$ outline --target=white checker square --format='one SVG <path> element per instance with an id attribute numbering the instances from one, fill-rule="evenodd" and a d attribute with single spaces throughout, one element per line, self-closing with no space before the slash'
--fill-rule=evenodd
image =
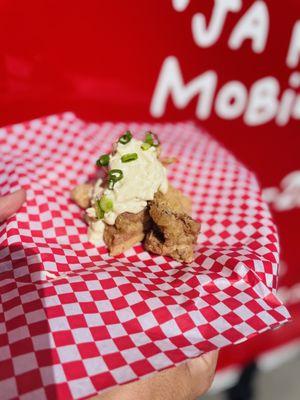
<path id="1" fill-rule="evenodd" d="M 90 328 L 76 328 L 72 330 L 72 332 L 73 336 L 76 343 L 84 343 L 93 342 L 93 338 L 89 329 Z"/>
<path id="2" fill-rule="evenodd" d="M 61 363 L 65 363 L 81 359 L 81 356 L 78 349 L 76 345 L 69 345 L 65 346 L 61 346 L 57 347 L 57 350 Z"/>

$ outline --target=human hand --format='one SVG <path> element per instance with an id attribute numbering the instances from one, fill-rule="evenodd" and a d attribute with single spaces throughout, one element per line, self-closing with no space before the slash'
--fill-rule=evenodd
<path id="1" fill-rule="evenodd" d="M 202 395 L 210 388 L 214 377 L 218 356 L 218 351 L 213 351 L 191 360 L 176 367 L 165 370 L 154 374 L 150 377 L 131 383 L 117 387 L 108 392 L 93 398 L 93 400 L 147 400 L 193 400 Z"/>
<path id="2" fill-rule="evenodd" d="M 0 223 L 4 221 L 8 218 L 13 214 L 19 210 L 19 209 L 25 201 L 26 199 L 26 193 L 24 189 L 20 189 L 13 193 L 4 196 L 0 196 Z"/>

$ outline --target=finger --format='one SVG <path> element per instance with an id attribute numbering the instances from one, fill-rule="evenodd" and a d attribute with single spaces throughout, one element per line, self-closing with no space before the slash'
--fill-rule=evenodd
<path id="1" fill-rule="evenodd" d="M 190 372 L 192 392 L 193 392 L 195 398 L 205 393 L 209 389 L 212 384 L 215 373 L 218 357 L 218 351 L 212 351 L 192 360 L 191 360 L 186 363 L 188 371 Z"/>
<path id="2" fill-rule="evenodd" d="M 2 222 L 18 211 L 19 209 L 25 201 L 26 199 L 26 193 L 24 189 L 20 189 L 13 193 L 0 197 L 0 222 Z"/>
<path id="3" fill-rule="evenodd" d="M 218 358 L 219 352 L 219 350 L 215 350 L 208 353 L 203 354 L 202 358 L 211 369 L 215 370 L 217 365 Z"/>

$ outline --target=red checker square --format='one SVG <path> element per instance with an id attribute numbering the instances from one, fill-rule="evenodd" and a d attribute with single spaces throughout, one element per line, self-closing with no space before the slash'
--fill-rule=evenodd
<path id="1" fill-rule="evenodd" d="M 48 333 L 50 330 L 49 323 L 48 325 L 48 320 L 42 320 L 44 321 L 39 321 L 28 325 L 29 331 L 31 336 L 34 336 L 39 335 L 44 333 Z"/>
<path id="2" fill-rule="evenodd" d="M 31 338 L 25 338 L 21 340 L 13 343 L 14 344 L 10 346 L 10 349 L 12 357 L 28 353 L 33 352 L 33 344 Z"/>
<path id="3" fill-rule="evenodd" d="M 102 279 L 101 282 L 101 286 L 105 289 L 110 289 L 115 287 L 116 285 L 115 281 L 113 279 L 109 278 L 107 279 Z"/>
<path id="4" fill-rule="evenodd" d="M 83 303 L 79 303 L 82 310 L 84 314 L 94 313 L 98 313 L 98 309 L 95 303 L 91 302 L 81 302 Z"/>
<path id="5" fill-rule="evenodd" d="M 8 321 L 6 321 L 6 326 L 8 331 L 11 330 L 13 330 L 22 326 L 26 325 L 26 320 L 25 315 L 20 315 Z"/>
<path id="6" fill-rule="evenodd" d="M 2 303 L 5 305 L 5 311 L 7 311 L 21 304 L 21 300 L 20 297 L 17 296 L 16 298 L 13 298 L 5 302 Z"/>
<path id="7" fill-rule="evenodd" d="M 77 299 L 74 293 L 61 293 L 63 294 L 59 294 L 59 298 L 60 302 L 64 304 L 73 303 L 77 303 Z"/>
<path id="8" fill-rule="evenodd" d="M 183 315 L 176 317 L 175 320 L 179 328 L 182 332 L 185 332 L 194 328 L 195 326 L 195 324 L 188 314 L 183 314 Z"/>
<path id="9" fill-rule="evenodd" d="M 126 321 L 122 323 L 123 328 L 125 329 L 128 334 L 132 334 L 137 333 L 143 331 L 143 330 L 138 320 L 136 319 L 134 320 Z"/>
<path id="10" fill-rule="evenodd" d="M 201 313 L 208 322 L 209 322 L 213 321 L 219 317 L 219 315 L 217 311 L 216 311 L 211 307 L 205 307 L 201 309 Z"/>
<path id="11" fill-rule="evenodd" d="M 25 229 L 29 230 L 30 228 L 29 222 L 18 221 L 18 225 L 19 229 Z"/>
<path id="12" fill-rule="evenodd" d="M 276 261 L 276 259 L 273 253 L 266 253 L 265 255 L 264 253 L 264 258 L 265 258 L 270 261 L 275 263 Z M 271 251 L 276 251 L 276 246 L 275 246 L 272 244 L 268 245 L 266 245 L 265 248 L 267 248 Z"/>
<path id="13" fill-rule="evenodd" d="M 130 306 L 135 315 L 138 316 L 148 313 L 150 310 L 148 306 L 145 302 L 140 302 Z"/>
<path id="14" fill-rule="evenodd" d="M 161 328 L 158 326 L 152 328 L 147 330 L 146 333 L 148 337 L 152 340 L 156 340 L 157 338 L 161 338 L 165 337 L 165 335 Z"/>
<path id="15" fill-rule="evenodd" d="M 160 301 L 165 305 L 173 305 L 177 304 L 175 299 L 170 296 L 166 296 L 168 295 L 160 297 Z"/>
<path id="16" fill-rule="evenodd" d="M 94 340 L 97 341 L 98 341 L 110 338 L 110 335 L 106 327 L 104 326 L 101 326 L 97 327 L 91 327 L 89 328 Z"/>
<path id="17" fill-rule="evenodd" d="M 95 301 L 100 300 L 106 300 L 107 298 L 104 291 L 99 289 L 100 290 L 94 290 L 90 292 L 90 293 L 92 297 Z"/>
<path id="18" fill-rule="evenodd" d="M 228 287 L 223 289 L 223 290 L 229 297 L 233 297 L 240 293 L 241 293 L 241 291 L 235 287 L 231 286 Z"/>
<path id="19" fill-rule="evenodd" d="M 46 312 L 48 318 L 54 318 L 58 317 L 63 316 L 65 315 L 63 307 L 60 305 L 55 305 L 57 306 L 52 306 L 45 308 L 45 312 Z"/>
<path id="20" fill-rule="evenodd" d="M 152 311 L 152 312 L 159 324 L 166 322 L 172 319 L 173 318 L 171 314 L 167 308 L 165 307 L 161 307 L 157 309 Z"/>
<path id="21" fill-rule="evenodd" d="M 226 306 L 232 310 L 233 310 L 241 306 L 242 303 L 236 299 L 234 298 L 226 298 L 228 299 L 224 299 L 223 302 Z"/>
<path id="22" fill-rule="evenodd" d="M 10 378 L 14 376 L 14 372 L 12 360 L 10 359 L 8 359 L 4 361 L 0 361 L 0 381 L 5 379 Z"/>
<path id="23" fill-rule="evenodd" d="M 48 286 L 50 287 L 45 287 L 41 289 L 38 290 L 38 293 L 40 298 L 44 298 L 54 296 L 56 295 L 56 291 L 54 287 L 52 286 Z"/>
<path id="24" fill-rule="evenodd" d="M 127 284 L 123 284 L 118 287 L 122 294 L 124 295 L 134 292 L 135 290 L 131 284 L 129 283 Z"/>
<path id="25" fill-rule="evenodd" d="M 72 281 L 71 286 L 74 291 L 74 292 L 87 291 L 88 291 L 88 290 L 87 286 L 85 282 L 73 282 Z M 78 260 L 77 261 L 78 263 Z"/>
<path id="26" fill-rule="evenodd" d="M 128 257 L 128 261 L 132 263 L 137 262 L 139 262 L 140 261 L 137 255 L 133 255 Z"/>
<path id="27" fill-rule="evenodd" d="M 42 221 L 42 228 L 44 229 L 48 229 L 52 227 L 53 227 L 53 223 L 52 220 L 47 220 L 49 221 Z"/>
<path id="28" fill-rule="evenodd" d="M 71 331 L 65 330 L 63 331 L 57 331 L 52 333 L 55 343 L 57 347 L 62 346 L 73 344 L 75 343 L 73 336 Z"/>
<path id="29" fill-rule="evenodd" d="M 0 334 L 0 346 L 6 346 L 8 343 L 8 336 L 5 332 L 5 334 Z"/>
<path id="30" fill-rule="evenodd" d="M 106 364 L 110 370 L 118 368 L 127 364 L 121 353 L 110 353 L 112 354 L 103 355 L 103 358 Z"/>
<path id="31" fill-rule="evenodd" d="M 55 231 L 56 236 L 65 236 L 67 233 L 65 227 L 57 227 L 56 226 Z"/>
<path id="32" fill-rule="evenodd" d="M 68 256 L 70 255 L 66 256 L 67 261 L 69 264 L 78 263 L 78 257 L 76 256 Z"/>
<path id="33" fill-rule="evenodd" d="M 72 329 L 76 328 L 85 327 L 87 326 L 87 323 L 83 315 L 79 314 L 81 315 L 75 315 L 69 316 L 67 317 L 69 325 L 71 328 Z"/>
<path id="34" fill-rule="evenodd" d="M 258 316 L 254 316 L 252 317 L 246 321 L 252 328 L 258 331 L 263 329 L 267 327 L 268 325 L 261 320 Z"/>
<path id="35" fill-rule="evenodd" d="M 251 300 L 244 305 L 251 311 L 256 314 L 257 314 L 262 311 L 263 311 L 263 309 L 261 305 L 256 301 L 255 300 Z"/>
<path id="36" fill-rule="evenodd" d="M 142 376 L 148 373 L 150 373 L 154 371 L 155 370 L 151 364 L 146 360 L 138 360 L 131 364 L 130 365 L 130 366 L 136 374 L 138 376 Z"/>
<path id="37" fill-rule="evenodd" d="M 26 303 L 23 303 L 23 308 L 25 312 L 30 312 L 38 310 L 42 310 L 43 308 L 42 304 L 40 299 L 37 299 L 37 300 Z"/>
<path id="38" fill-rule="evenodd" d="M 98 391 L 99 391 L 109 387 L 115 385 L 115 380 L 112 375 L 108 372 L 106 372 L 104 373 L 92 376 L 90 378 L 97 392 Z"/>
<path id="39" fill-rule="evenodd" d="M 68 238 L 69 242 L 72 243 L 80 243 L 81 241 L 79 236 L 77 235 L 69 235 Z"/>
<path id="40" fill-rule="evenodd" d="M 32 237 L 38 237 L 42 238 L 43 236 L 43 232 L 39 230 L 31 230 Z"/>
<path id="41" fill-rule="evenodd" d="M 19 394 L 24 394 L 39 388 L 43 386 L 39 370 L 35 369 L 37 370 L 32 370 L 23 374 L 16 376 L 16 380 Z"/>
<path id="42" fill-rule="evenodd" d="M 42 349 L 44 350 L 39 350 L 35 351 L 36 358 L 38 363 L 39 367 L 48 366 L 52 366 L 50 365 L 56 364 L 60 362 L 57 351 L 56 349 Z"/>
<path id="43" fill-rule="evenodd" d="M 174 363 L 177 363 L 185 359 L 187 357 L 178 349 L 173 350 L 165 351 L 165 355 Z"/>
<path id="44" fill-rule="evenodd" d="M 85 377 L 87 374 L 87 372 L 82 362 L 80 361 L 73 361 L 71 362 L 70 362 L 62 364 L 66 377 L 68 380 L 79 379 Z"/>
<path id="45" fill-rule="evenodd" d="M 77 345 L 79 351 L 82 358 L 86 358 L 99 357 L 100 355 L 99 351 L 95 343 L 82 343 Z"/>
<path id="46" fill-rule="evenodd" d="M 243 322 L 243 320 L 240 316 L 235 313 L 232 311 L 222 317 L 232 326 L 237 325 Z"/>
<path id="47" fill-rule="evenodd" d="M 275 310 L 270 310 L 268 311 L 271 315 L 276 321 L 280 321 L 280 322 L 286 319 L 286 317 L 285 317 L 281 314 Z"/>
<path id="48" fill-rule="evenodd" d="M 47 399 L 72 399 L 73 396 L 72 396 L 71 392 L 67 383 L 56 383 L 58 384 L 53 384 L 45 386 L 44 389 L 46 393 Z"/>
<path id="49" fill-rule="evenodd" d="M 118 337 L 113 339 L 116 345 L 120 351 L 123 350 L 136 347 L 135 346 L 135 345 L 129 336 L 121 336 L 123 337 Z"/>
<path id="50" fill-rule="evenodd" d="M 138 347 L 138 348 L 141 352 L 146 358 L 150 357 L 158 353 L 160 353 L 160 349 L 152 342 L 144 345 Z"/>
<path id="51" fill-rule="evenodd" d="M 123 309 L 128 307 L 128 304 L 125 297 L 121 297 L 111 300 L 111 303 L 112 305 L 115 310 Z"/>
<path id="52" fill-rule="evenodd" d="M 49 210 L 49 208 L 48 204 L 40 204 L 39 207 L 40 212 L 44 212 Z"/>
<path id="53" fill-rule="evenodd" d="M 191 345 L 191 344 L 185 337 L 181 335 L 177 335 L 169 339 L 171 343 L 172 343 L 177 347 L 179 348 Z"/>
<path id="54" fill-rule="evenodd" d="M 119 320 L 115 312 L 113 311 L 109 311 L 107 312 L 103 312 L 101 315 L 102 318 L 105 324 L 109 325 L 110 324 L 115 324 L 119 323 Z"/>
<path id="55" fill-rule="evenodd" d="M 198 328 L 202 336 L 206 339 L 211 339 L 213 337 L 217 336 L 219 334 L 218 331 L 209 324 L 203 324 L 199 327 Z"/>
<path id="56" fill-rule="evenodd" d="M 227 330 L 223 332 L 222 331 L 222 335 L 231 342 L 233 343 L 238 341 L 244 337 L 243 334 L 242 334 L 234 328 L 231 328 Z"/>

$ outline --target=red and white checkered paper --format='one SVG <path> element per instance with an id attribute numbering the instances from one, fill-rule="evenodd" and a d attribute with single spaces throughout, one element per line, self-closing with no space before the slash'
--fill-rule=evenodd
<path id="1" fill-rule="evenodd" d="M 285 323 L 290 315 L 275 294 L 278 266 L 278 238 L 268 208 L 262 200 L 259 187 L 254 176 L 217 142 L 192 123 L 162 124 L 111 123 L 93 124 L 83 122 L 70 113 L 66 113 L 0 129 L 0 195 L 25 187 L 28 194 L 27 202 L 16 215 L 0 225 L 0 380 L 0 399 L 80 399 L 87 398 L 115 385 L 125 383 L 200 355 L 204 352 L 241 342 L 252 336 Z M 146 252 L 138 245 L 117 258 L 110 257 L 105 247 L 96 248 L 87 241 L 87 227 L 82 218 L 82 212 L 70 199 L 70 189 L 95 175 L 95 161 L 99 155 L 109 150 L 112 142 L 128 128 L 138 135 L 149 129 L 158 133 L 163 144 L 164 154 L 177 157 L 180 161 L 169 168 L 169 176 L 173 184 L 193 199 L 194 215 L 202 224 L 196 260 L 188 265 Z"/>

